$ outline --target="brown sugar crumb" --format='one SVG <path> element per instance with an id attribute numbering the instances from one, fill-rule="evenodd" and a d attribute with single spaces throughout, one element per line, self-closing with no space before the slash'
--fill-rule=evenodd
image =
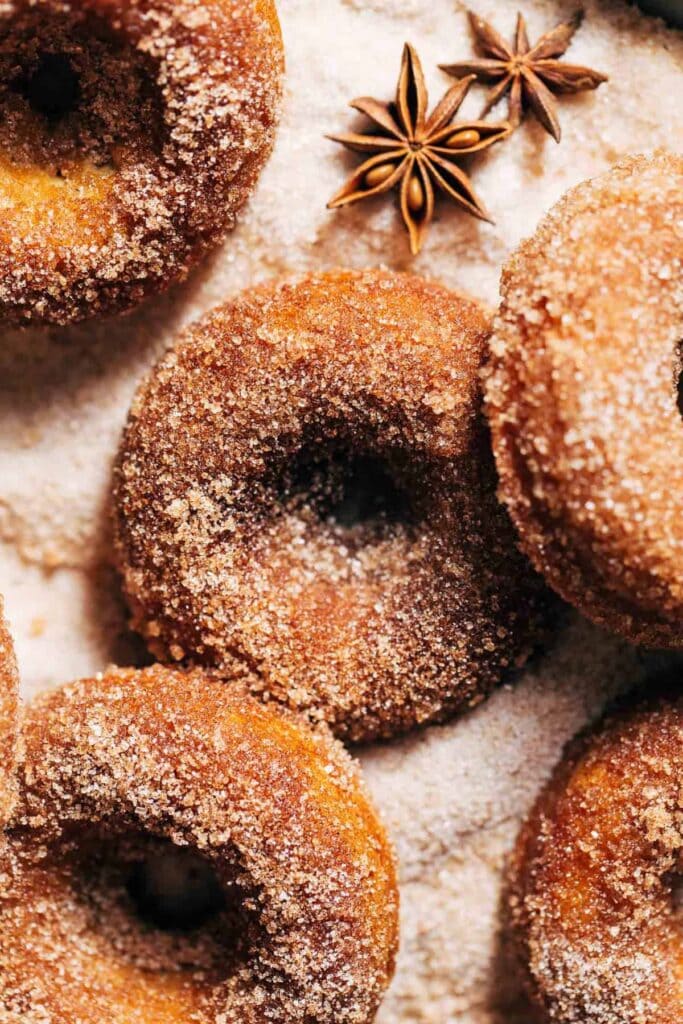
<path id="1" fill-rule="evenodd" d="M 276 12 L 270 0 L 179 0 L 111 4 L 96 0 L 86 4 L 49 0 L 39 5 L 22 0 L 0 3 L 0 317 L 6 321 L 66 323 L 127 308 L 186 274 L 200 254 L 230 228 L 272 146 L 282 67 L 282 46 Z"/>
<path id="2" fill-rule="evenodd" d="M 19 801 L 8 830 L 0 889 L 0 1016 L 3 1021 L 42 1024 L 48 1020 L 85 1024 L 105 1019 L 113 1024 L 269 1022 L 273 1024 L 369 1024 L 392 975 L 397 941 L 397 895 L 394 860 L 384 832 L 365 795 L 351 759 L 323 728 L 313 732 L 283 710 L 265 708 L 237 686 L 230 687 L 197 671 L 183 674 L 156 666 L 139 672 L 114 669 L 41 698 L 27 713 Z M 192 901 L 186 906 L 181 893 L 188 884 Z"/>
<path id="3" fill-rule="evenodd" d="M 509 668 L 523 661 L 540 634 L 545 591 L 516 549 L 513 531 L 495 496 L 496 481 L 481 411 L 479 371 L 490 321 L 476 302 L 414 277 L 377 271 L 338 272 L 247 293 L 190 329 L 141 388 L 132 408 L 118 463 L 115 501 L 118 554 L 135 626 L 161 660 L 190 658 L 233 675 L 239 665 L 250 665 L 253 689 L 329 722 L 336 732 L 355 740 L 388 735 L 452 714 L 481 700 Z"/>
<path id="4" fill-rule="evenodd" d="M 572 745 L 522 831 L 513 862 L 510 909 L 514 935 L 532 995 L 547 1012 L 547 1020 L 564 1024 L 676 1024 L 681 1018 L 681 935 L 673 888 L 683 869 L 683 816 L 681 784 L 683 741 L 683 702 L 679 696 L 666 694 L 652 698 L 647 704 L 612 716 L 599 730 Z"/>

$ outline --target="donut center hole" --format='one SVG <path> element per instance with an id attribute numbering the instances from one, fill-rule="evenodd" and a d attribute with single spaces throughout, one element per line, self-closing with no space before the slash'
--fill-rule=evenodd
<path id="1" fill-rule="evenodd" d="M 681 340 L 677 347 L 675 371 L 675 392 L 678 411 L 683 419 L 683 340 Z"/>
<path id="2" fill-rule="evenodd" d="M 193 851 L 169 848 L 147 859 L 135 862 L 131 865 L 126 885 L 126 889 L 141 919 L 153 927 L 163 930 L 186 932 L 200 928 L 219 915 L 226 908 L 226 899 L 213 867 Z"/>
<path id="3" fill-rule="evenodd" d="M 404 520 L 409 512 L 406 496 L 398 486 L 385 465 L 379 459 L 360 455 L 345 461 L 342 467 L 337 493 L 332 495 L 328 511 L 328 518 L 340 526 L 349 527 L 375 522 L 379 520 L 390 523 Z"/>
<path id="4" fill-rule="evenodd" d="M 91 169 L 113 169 L 149 158 L 152 153 L 158 153 L 164 136 L 163 102 L 156 82 L 157 74 L 153 62 L 114 31 L 104 19 L 88 13 L 59 14 L 27 5 L 25 10 L 0 18 L 0 159 L 3 163 L 34 171 L 39 168 L 57 178 L 68 178 L 85 165 Z M 41 198 L 34 192 L 32 202 Z"/>
<path id="5" fill-rule="evenodd" d="M 64 1020 L 123 1021 L 205 1021 L 204 1000 L 217 986 L 239 987 L 243 971 L 259 950 L 267 949 L 268 937 L 262 924 L 260 894 L 243 869 L 237 851 L 228 844 L 219 851 L 215 861 L 196 851 L 139 830 L 116 832 L 114 819 L 104 823 L 70 822 L 52 845 L 33 835 L 31 828 L 13 830 L 7 837 L 10 848 L 6 871 L 11 875 L 11 895 L 0 900 L 0 925 L 3 935 L 3 970 L 15 992 L 26 974 L 26 955 L 30 956 L 40 992 L 63 997 Z"/>
<path id="6" fill-rule="evenodd" d="M 374 454 L 356 453 L 343 449 L 318 455 L 311 449 L 302 452 L 287 470 L 281 490 L 285 504 L 296 506 L 305 505 L 319 520 L 334 528 L 344 531 L 384 531 L 398 524 L 407 522 L 410 517 L 410 504 L 408 496 L 388 462 Z"/>
<path id="7" fill-rule="evenodd" d="M 18 90 L 25 98 L 34 112 L 43 116 L 50 122 L 57 122 L 73 111 L 77 106 L 81 92 L 79 75 L 74 69 L 69 58 L 63 54 L 48 53 L 41 55 L 38 65 L 28 78 L 21 80 L 18 84 Z"/>

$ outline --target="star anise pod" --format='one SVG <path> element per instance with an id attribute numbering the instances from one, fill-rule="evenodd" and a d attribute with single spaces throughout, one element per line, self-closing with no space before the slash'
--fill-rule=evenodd
<path id="1" fill-rule="evenodd" d="M 350 105 L 371 120 L 376 127 L 372 134 L 350 133 L 327 137 L 354 151 L 370 155 L 328 204 L 328 208 L 337 208 L 399 188 L 401 213 L 410 235 L 411 252 L 418 254 L 434 212 L 436 187 L 471 214 L 483 220 L 491 219 L 467 175 L 456 163 L 462 156 L 480 151 L 505 138 L 512 131 L 508 123 L 493 124 L 476 121 L 452 123 L 475 77 L 471 75 L 455 84 L 445 95 L 431 114 L 427 116 L 428 96 L 420 61 L 414 47 L 405 44 L 395 102 L 385 103 L 366 97 L 354 100 Z"/>
<path id="2" fill-rule="evenodd" d="M 506 93 L 510 92 L 508 120 L 516 127 L 521 121 L 525 106 L 530 107 L 545 129 L 559 142 L 561 133 L 554 93 L 572 93 L 595 88 L 609 79 L 601 73 L 586 67 L 563 62 L 557 59 L 564 54 L 583 19 L 583 12 L 579 11 L 570 21 L 561 24 L 546 34 L 532 47 L 529 42 L 525 20 L 522 14 L 518 14 L 514 43 L 510 46 L 490 24 L 470 11 L 469 18 L 476 45 L 483 57 L 440 66 L 446 72 L 457 77 L 474 74 L 478 80 L 496 83 L 489 93 L 481 116 L 485 116 Z"/>

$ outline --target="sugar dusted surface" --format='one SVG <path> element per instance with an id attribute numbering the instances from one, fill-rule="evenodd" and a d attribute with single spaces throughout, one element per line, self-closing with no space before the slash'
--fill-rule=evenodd
<path id="1" fill-rule="evenodd" d="M 683 157 L 663 153 L 653 158 L 635 157 L 621 162 L 607 173 L 570 191 L 506 264 L 502 279 L 503 302 L 494 324 L 486 395 L 502 494 L 518 528 L 524 550 L 557 591 L 594 620 L 643 645 L 683 648 L 683 411 L 679 397 L 683 327 Z"/>
<path id="2" fill-rule="evenodd" d="M 140 671 L 112 670 L 57 691 L 34 703 L 26 714 L 18 799 L 9 825 L 0 886 L 0 1018 L 34 1024 L 50 1020 L 82 1024 L 92 1021 L 223 1024 L 230 1020 L 278 1024 L 369 1024 L 393 971 L 397 937 L 397 888 L 393 854 L 348 753 L 325 732 L 303 729 L 295 718 L 199 672 L 184 674 L 154 666 Z M 226 897 L 226 907 L 202 927 L 183 934 L 159 931 L 137 917 L 119 865 L 155 857 L 155 839 L 197 852 L 211 866 Z M 230 889 L 238 893 L 230 916 Z"/>
<path id="3" fill-rule="evenodd" d="M 651 696 L 643 706 L 629 707 L 608 717 L 596 732 L 573 743 L 524 826 L 513 857 L 509 901 L 512 930 L 521 955 L 532 996 L 547 1009 L 549 1019 L 564 1024 L 620 1024 L 624 1023 L 678 1024 L 683 1006 L 680 917 L 673 886 L 683 867 L 683 818 L 681 814 L 681 759 L 683 748 L 683 700 L 678 689 L 679 673 L 664 692 Z"/>
<path id="4" fill-rule="evenodd" d="M 389 736 L 470 708 L 483 699 L 511 668 L 521 666 L 541 640 L 551 599 L 518 551 L 510 524 L 497 501 L 490 441 L 481 408 L 480 375 L 490 320 L 483 306 L 417 276 L 373 270 L 310 275 L 238 296 L 182 335 L 136 394 L 115 468 L 115 550 L 134 625 L 159 660 L 208 664 L 231 677 L 236 659 L 257 669 L 259 692 L 330 724 L 337 735 L 357 742 Z M 384 468 L 398 491 L 382 514 L 371 509 L 355 524 L 339 512 L 335 500 L 362 506 L 343 470 L 358 459 L 374 459 L 367 477 Z"/>
<path id="5" fill-rule="evenodd" d="M 4 323 L 68 323 L 129 308 L 186 276 L 190 267 L 231 227 L 272 147 L 280 90 L 282 53 L 279 29 L 271 0 L 123 0 L 122 4 L 9 0 L 0 4 L 0 64 L 2 223 L 0 230 L 0 315 Z M 60 90 L 40 63 L 44 54 L 61 57 L 76 80 L 77 97 L 57 119 L 37 114 L 30 99 L 21 94 L 42 74 L 59 102 Z"/>
<path id="6" fill-rule="evenodd" d="M 595 93 L 560 100 L 563 141 L 559 148 L 531 121 L 503 147 L 472 163 L 473 180 L 496 217 L 496 227 L 477 224 L 442 205 L 420 258 L 410 261 L 398 217 L 389 201 L 333 215 L 323 208 L 356 161 L 322 139 L 323 133 L 355 124 L 345 105 L 355 95 L 391 96 L 403 42 L 412 40 L 424 61 L 433 101 L 448 84 L 434 66 L 470 53 L 462 4 L 447 0 L 318 0 L 313 19 L 310 0 L 284 0 L 279 4 L 288 59 L 284 117 L 273 154 L 253 198 L 225 246 L 181 288 L 122 321 L 47 333 L 4 334 L 0 348 L 0 569 L 27 694 L 98 669 L 109 659 L 126 661 L 141 654 L 127 639 L 115 587 L 104 564 L 108 541 L 104 508 L 114 454 L 135 385 L 179 328 L 254 280 L 345 263 L 359 267 L 378 263 L 418 271 L 495 304 L 502 261 L 568 187 L 605 170 L 628 152 L 670 146 L 683 136 L 683 110 L 679 101 L 683 60 L 683 37 L 621 2 L 592 0 L 567 58 L 606 71 L 612 80 Z M 397 977 L 378 1019 L 387 1024 L 511 1024 L 513 995 L 496 939 L 502 864 L 521 821 L 566 741 L 618 687 L 636 683 L 646 673 L 640 656 L 632 649 L 573 617 L 513 689 L 502 689 L 468 718 L 362 754 L 372 792 L 388 819 L 401 859 L 403 940 Z M 572 13 L 574 4 L 526 0 L 532 37 Z M 473 0 L 471 6 L 510 35 L 519 4 L 510 0 Z M 482 93 L 475 93 L 464 116 L 477 115 Z"/>

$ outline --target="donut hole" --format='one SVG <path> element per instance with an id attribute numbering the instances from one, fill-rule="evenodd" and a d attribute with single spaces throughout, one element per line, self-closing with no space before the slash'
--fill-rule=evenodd
<path id="1" fill-rule="evenodd" d="M 126 889 L 141 919 L 155 928 L 169 931 L 190 932 L 205 925 L 226 909 L 226 898 L 213 867 L 194 851 L 170 846 L 147 858 L 132 863 L 126 885 Z"/>
<path id="2" fill-rule="evenodd" d="M 68 178 L 84 165 L 109 170 L 159 151 L 163 130 L 163 106 L 152 61 L 116 34 L 107 23 L 93 15 L 48 13 L 37 7 L 0 19 L 0 161 L 13 167 L 45 171 L 55 178 Z"/>
<path id="3" fill-rule="evenodd" d="M 92 910 L 98 926 L 106 931 L 124 956 L 139 964 L 149 955 L 156 964 L 163 955 L 168 970 L 184 966 L 223 968 L 240 962 L 250 935 L 259 928 L 254 901 L 249 899 L 236 867 L 228 861 L 223 865 L 221 878 L 212 863 L 197 851 L 144 835 L 134 835 L 94 844 L 81 856 L 79 868 L 83 898 Z"/>
<path id="4" fill-rule="evenodd" d="M 341 527 L 352 527 L 364 524 L 393 523 L 405 521 L 409 515 L 409 499 L 392 476 L 389 469 L 379 458 L 360 455 L 350 457 L 343 462 L 338 498 L 330 505 L 327 518 Z"/>
<path id="5" fill-rule="evenodd" d="M 147 834 L 118 835 L 78 835 L 51 850 L 47 873 L 26 871 L 23 884 L 34 885 L 38 897 L 45 900 L 45 945 L 50 945 L 49 931 L 54 925 L 62 935 L 74 935 L 78 947 L 64 952 L 75 959 L 101 955 L 124 970 L 149 973 L 157 978 L 182 974 L 222 979 L 238 971 L 254 944 L 262 941 L 257 903 L 229 854 L 221 863 L 220 874 L 208 859 L 196 851 Z"/>
<path id="6" fill-rule="evenodd" d="M 674 378 L 675 388 L 675 392 L 679 414 L 683 417 L 683 340 L 681 340 L 677 346 Z"/>
<path id="7" fill-rule="evenodd" d="M 47 53 L 41 55 L 37 66 L 29 76 L 18 83 L 18 89 L 23 94 L 33 111 L 43 116 L 50 122 L 58 121 L 69 114 L 76 108 L 81 95 L 80 78 L 68 56 L 57 53 Z"/>
<path id="8" fill-rule="evenodd" d="M 397 455 L 380 456 L 372 452 L 355 451 L 349 446 L 344 445 L 322 452 L 313 445 L 304 447 L 284 470 L 279 485 L 279 500 L 288 511 L 314 518 L 319 524 L 352 541 L 369 543 L 395 533 L 398 528 L 410 526 L 414 520 L 409 492 L 402 479 L 400 461 Z"/>

